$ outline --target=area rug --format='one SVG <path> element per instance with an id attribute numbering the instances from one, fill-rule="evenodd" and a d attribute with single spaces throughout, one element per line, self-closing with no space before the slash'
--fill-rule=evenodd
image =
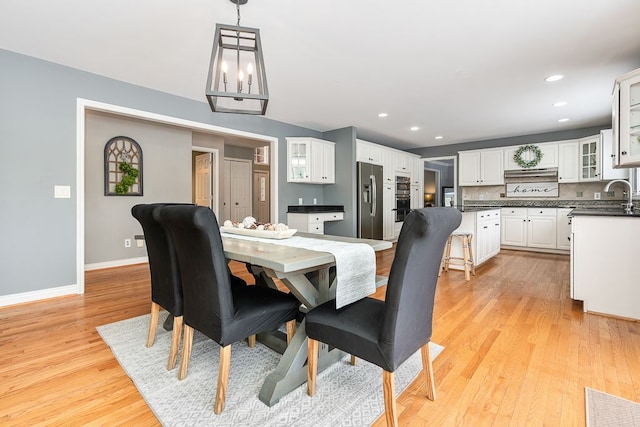
<path id="1" fill-rule="evenodd" d="M 640 427 L 640 403 L 631 401 L 586 387 L 585 390 L 586 415 L 586 423 L 587 427 Z"/>
<path id="2" fill-rule="evenodd" d="M 241 342 L 233 345 L 227 395 L 223 413 L 219 415 L 212 413 L 218 371 L 219 347 L 215 342 L 196 332 L 194 336 L 192 353 L 187 376 L 182 382 L 177 379 L 177 367 L 171 371 L 166 370 L 171 334 L 159 326 L 154 346 L 145 348 L 149 314 L 96 328 L 160 422 L 165 426 L 320 426 L 368 426 L 384 412 L 381 368 L 360 359 L 356 366 L 350 366 L 348 356 L 318 375 L 316 395 L 312 398 L 306 395 L 306 383 L 283 398 L 272 407 L 268 407 L 257 398 L 264 379 L 277 365 L 280 355 L 259 342 L 254 349 Z M 396 393 L 400 394 L 422 370 L 421 356 L 419 350 L 395 372 Z M 443 347 L 432 344 L 431 353 L 434 358 L 442 351 Z M 161 326 L 167 313 L 163 312 L 159 321 Z"/>

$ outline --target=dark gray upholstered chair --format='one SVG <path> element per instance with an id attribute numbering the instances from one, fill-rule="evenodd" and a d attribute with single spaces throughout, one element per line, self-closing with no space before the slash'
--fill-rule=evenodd
<path id="1" fill-rule="evenodd" d="M 171 370 L 175 365 L 182 331 L 183 301 L 182 288 L 178 263 L 171 235 L 165 232 L 162 226 L 153 218 L 153 211 L 167 204 L 159 203 L 155 204 L 137 204 L 131 210 L 133 217 L 137 219 L 142 227 L 146 242 L 151 278 L 151 315 L 146 346 L 151 347 L 154 343 L 160 307 L 168 311 L 173 318 L 172 338 L 167 369 Z"/>
<path id="2" fill-rule="evenodd" d="M 387 424 L 394 426 L 398 424 L 396 409 L 393 372 L 420 348 L 422 352 L 422 362 L 428 384 L 428 399 L 435 400 L 435 388 L 428 344 L 431 340 L 433 310 L 436 286 L 444 246 L 448 237 L 461 223 L 461 212 L 452 208 L 428 208 L 412 211 L 406 218 L 402 226 L 388 280 L 385 301 L 369 298 L 362 299 L 336 311 L 334 299 L 309 311 L 306 316 L 306 331 L 309 338 L 308 361 L 308 395 L 315 395 L 317 368 L 318 341 L 350 353 L 355 364 L 354 356 L 364 359 L 382 368 L 385 406 Z"/>
<path id="3" fill-rule="evenodd" d="M 184 310 L 184 342 L 179 376 L 181 380 L 186 374 L 191 350 L 194 328 L 221 345 L 218 382 L 214 412 L 218 415 L 224 407 L 231 354 L 231 344 L 260 332 L 272 330 L 287 322 L 287 331 L 296 329 L 290 326 L 295 320 L 300 304 L 293 296 L 268 287 L 256 286 L 233 286 L 224 253 L 218 224 L 213 212 L 209 208 L 194 206 L 167 206 L 156 211 L 154 215 L 172 234 L 179 262 L 183 288 Z"/>

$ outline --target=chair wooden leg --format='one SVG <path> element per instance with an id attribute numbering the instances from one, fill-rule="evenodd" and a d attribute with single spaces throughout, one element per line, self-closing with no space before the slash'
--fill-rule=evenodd
<path id="1" fill-rule="evenodd" d="M 220 358 L 219 367 L 218 380 L 214 410 L 214 414 L 220 414 L 224 407 L 230 367 L 231 351 L 231 345 L 229 345 L 220 348 Z"/>
<path id="2" fill-rule="evenodd" d="M 475 268 L 474 254 L 473 253 L 472 240 L 473 236 L 471 235 L 470 234 L 468 241 L 469 255 L 469 259 L 471 267 L 471 271 L 474 276 L 476 275 Z"/>
<path id="3" fill-rule="evenodd" d="M 250 348 L 254 348 L 256 344 L 256 335 L 252 335 L 247 338 L 248 344 L 248 345 Z"/>
<path id="4" fill-rule="evenodd" d="M 354 366 L 357 364 L 357 357 L 353 355 L 351 355 L 350 363 L 353 367 Z"/>
<path id="5" fill-rule="evenodd" d="M 187 373 L 190 356 L 191 350 L 192 349 L 193 333 L 194 330 L 190 326 L 185 324 L 184 329 L 183 346 L 181 362 L 178 377 L 179 381 L 185 378 Z"/>
<path id="6" fill-rule="evenodd" d="M 169 357 L 167 368 L 167 370 L 172 370 L 175 366 L 177 358 L 180 342 L 182 331 L 182 323 L 183 319 L 182 315 L 177 317 L 174 317 L 173 322 L 172 338 Z"/>
<path id="7" fill-rule="evenodd" d="M 398 426 L 398 418 L 395 395 L 394 378 L 394 373 L 383 370 L 383 390 L 384 394 L 385 414 L 386 421 L 388 426 L 394 427 Z"/>
<path id="8" fill-rule="evenodd" d="M 148 336 L 146 344 L 146 347 L 150 347 L 154 344 L 155 337 L 158 321 L 160 307 L 157 303 L 153 302 L 151 304 L 151 313 L 149 327 Z"/>
<path id="9" fill-rule="evenodd" d="M 294 336 L 296 331 L 296 320 L 294 319 L 286 323 L 287 342 L 287 346 L 290 343 Z"/>
<path id="10" fill-rule="evenodd" d="M 307 394 L 310 396 L 314 396 L 316 391 L 317 366 L 318 356 L 318 341 L 308 338 L 308 358 L 307 362 L 308 368 L 308 383 L 307 381 L 308 389 Z"/>
<path id="11" fill-rule="evenodd" d="M 444 270 L 447 271 L 449 270 L 449 262 L 451 255 L 450 256 L 451 251 L 452 237 L 451 234 L 448 238 L 446 246 L 446 254 L 444 264 Z"/>
<path id="12" fill-rule="evenodd" d="M 432 362 L 430 351 L 429 343 L 426 343 L 421 349 L 423 369 L 427 385 L 427 398 L 432 401 L 436 399 L 435 383 Z"/>
<path id="13" fill-rule="evenodd" d="M 469 242 L 466 236 L 462 236 L 462 248 L 464 265 L 465 279 L 466 281 L 470 281 L 470 277 L 469 256 Z"/>

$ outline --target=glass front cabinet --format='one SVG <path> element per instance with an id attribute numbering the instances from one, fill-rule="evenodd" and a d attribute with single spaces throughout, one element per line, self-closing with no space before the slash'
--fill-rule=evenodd
<path id="1" fill-rule="evenodd" d="M 640 166 L 640 68 L 617 78 L 614 86 L 612 115 L 613 121 L 613 137 L 614 151 L 613 149 L 614 163 L 619 167 L 636 167 Z"/>

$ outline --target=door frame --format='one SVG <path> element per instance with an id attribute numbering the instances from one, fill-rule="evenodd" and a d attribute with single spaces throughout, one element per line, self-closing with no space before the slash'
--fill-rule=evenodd
<path id="1" fill-rule="evenodd" d="M 454 156 L 444 156 L 436 157 L 422 158 L 423 162 L 423 169 L 424 167 L 424 162 L 434 162 L 442 160 L 452 160 L 453 162 L 454 186 L 453 185 L 454 190 L 454 194 L 455 206 L 460 205 L 459 200 L 458 181 L 458 177 L 457 156 L 453 155 Z"/>
<path id="2" fill-rule="evenodd" d="M 271 188 L 271 211 L 274 221 L 278 221 L 278 189 L 276 184 L 278 180 L 278 137 L 263 135 L 184 119 L 121 106 L 77 97 L 76 102 L 76 286 L 76 294 L 84 294 L 85 288 L 84 272 L 85 256 L 85 220 L 84 216 L 85 202 L 84 194 L 85 190 L 84 180 L 85 176 L 85 138 L 86 112 L 89 110 L 109 113 L 142 120 L 187 128 L 193 130 L 220 135 L 226 135 L 242 137 L 262 141 L 269 144 L 271 150 L 270 159 L 272 166 L 272 173 L 274 177 Z"/>
<path id="3" fill-rule="evenodd" d="M 211 208 L 217 216 L 219 213 L 219 197 L 220 193 L 219 190 L 220 186 L 219 184 L 220 180 L 219 151 L 217 148 L 213 148 L 198 146 L 192 146 L 192 152 L 213 153 L 215 158 L 212 163 L 210 167 L 213 170 L 215 170 L 215 175 L 211 173 L 212 180 L 215 179 L 215 186 L 212 181 L 212 191 L 217 196 L 211 200 Z M 195 173 L 192 169 L 192 174 Z"/>

